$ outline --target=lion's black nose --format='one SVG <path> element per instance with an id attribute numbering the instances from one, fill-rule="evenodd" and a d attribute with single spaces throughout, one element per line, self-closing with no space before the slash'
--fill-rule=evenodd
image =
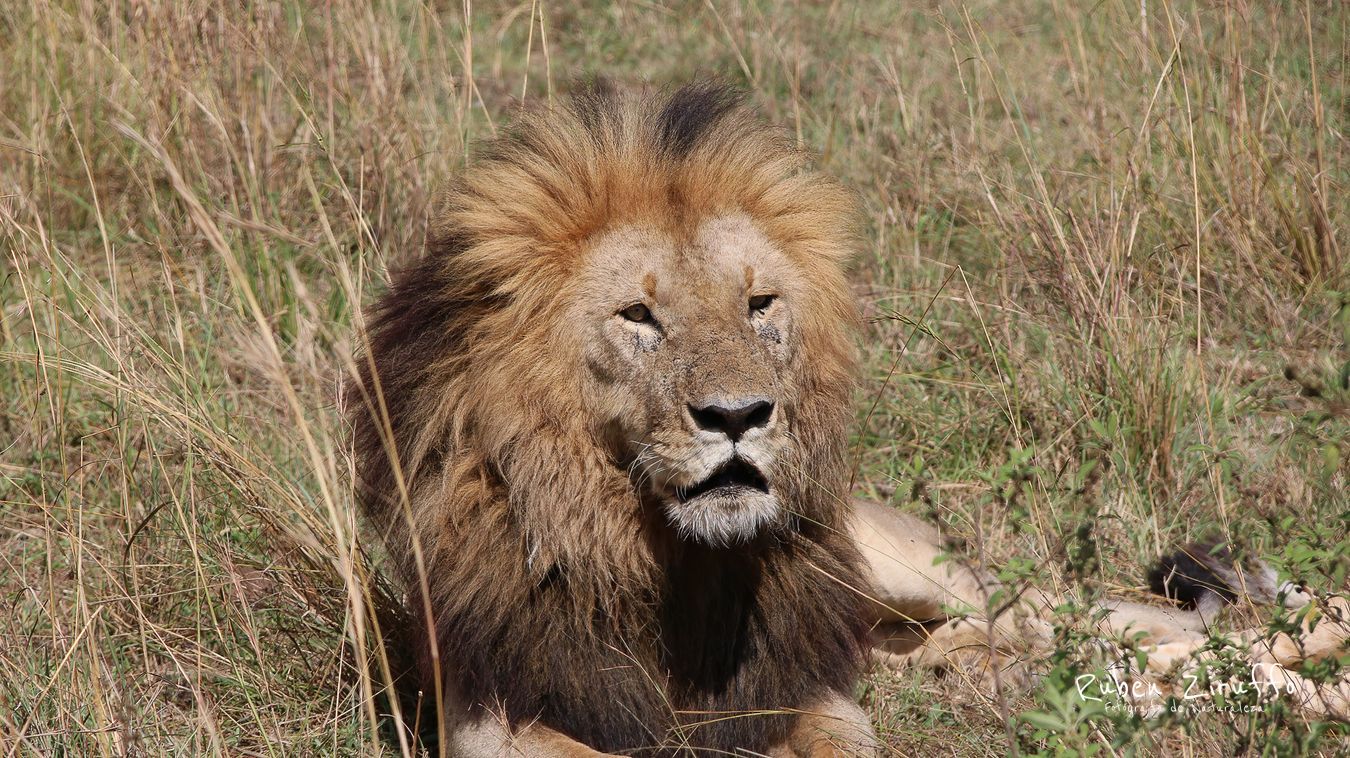
<path id="1" fill-rule="evenodd" d="M 697 426 L 704 430 L 724 433 L 733 441 L 737 440 L 748 430 L 765 426 L 770 422 L 774 407 L 773 402 L 762 397 L 748 397 L 728 401 L 720 400 L 707 401 L 699 405 L 689 404 L 689 411 Z"/>

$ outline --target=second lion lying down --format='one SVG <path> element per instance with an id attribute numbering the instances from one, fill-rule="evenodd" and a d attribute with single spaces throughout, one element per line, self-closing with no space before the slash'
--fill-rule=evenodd
<path id="1" fill-rule="evenodd" d="M 937 549 L 920 527 L 877 505 L 855 509 L 849 499 L 848 444 L 858 311 L 843 270 L 855 247 L 853 204 L 848 194 L 722 88 L 697 84 L 667 95 L 623 93 L 597 86 L 554 108 L 523 115 L 511 134 L 493 143 L 445 194 L 434 215 L 425 255 L 399 272 L 368 317 L 369 345 L 349 401 L 361 498 L 406 584 L 419 639 L 425 691 L 438 693 L 452 754 L 461 756 L 642 754 L 852 755 L 876 750 L 876 738 L 851 693 L 882 623 L 933 622 L 899 655 L 906 660 L 942 659 L 972 633 L 992 643 L 1041 640 L 1046 625 L 1034 603 L 1027 618 L 945 619 L 948 606 L 980 605 L 981 577 L 955 564 L 933 564 Z M 1186 626 L 1148 609 L 1121 607 L 1111 618 L 1158 625 L 1160 642 Z"/>

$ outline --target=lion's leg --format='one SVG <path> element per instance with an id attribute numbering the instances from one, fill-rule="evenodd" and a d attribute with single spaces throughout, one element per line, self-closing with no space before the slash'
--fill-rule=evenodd
<path id="1" fill-rule="evenodd" d="M 453 755 L 471 758 L 603 758 L 606 754 L 592 749 L 558 732 L 540 724 L 531 725 L 522 729 L 512 730 L 492 719 L 484 719 L 477 722 L 460 725 L 453 730 L 451 741 Z"/>
<path id="2" fill-rule="evenodd" d="M 495 713 L 474 719 L 464 718 L 450 724 L 450 754 L 462 758 L 604 758 L 609 755 L 590 748 L 542 724 L 536 723 L 515 729 L 510 728 L 504 719 Z"/>
<path id="3" fill-rule="evenodd" d="M 871 726 L 869 718 L 859 705 L 845 696 L 834 693 L 819 704 L 805 711 L 789 736 L 787 750 L 773 753 L 790 758 L 842 758 L 860 756 L 876 756 L 880 754 L 881 747 Z"/>
<path id="4" fill-rule="evenodd" d="M 990 594 L 998 589 L 998 583 L 955 560 L 937 562 L 943 552 L 937 530 L 920 519 L 880 504 L 860 499 L 855 501 L 854 516 L 850 523 L 852 534 L 862 554 L 871 584 L 869 588 L 875 622 L 893 632 L 900 628 L 895 625 L 946 621 L 950 616 L 946 608 L 976 616 L 987 616 Z M 1048 639 L 1049 627 L 1036 617 L 1041 609 L 1036 601 L 1028 600 L 1001 614 L 994 624 L 994 643 Z M 909 631 L 926 639 L 919 629 Z M 963 627 L 959 630 L 964 635 L 972 630 Z"/>
<path id="5" fill-rule="evenodd" d="M 982 654 L 990 649 L 991 637 L 996 648 L 1003 640 L 980 617 L 965 617 L 919 624 L 882 625 L 876 629 L 875 642 L 878 658 L 894 668 L 902 668 L 911 666 L 944 667 L 976 654 Z"/>
<path id="6" fill-rule="evenodd" d="M 1321 601 L 1316 612 L 1305 615 L 1298 635 L 1282 632 L 1271 639 L 1262 629 L 1250 629 L 1237 635 L 1236 641 L 1247 646 L 1250 656 L 1250 684 L 1265 696 L 1283 696 L 1311 714 L 1338 719 L 1350 719 L 1350 678 L 1316 682 L 1302 675 L 1297 669 L 1304 661 L 1318 661 L 1344 654 L 1350 647 L 1350 601 L 1334 597 Z M 1161 676 L 1176 681 L 1178 671 L 1193 671 L 1199 660 L 1213 656 L 1204 650 L 1206 640 L 1199 638 L 1156 645 L 1148 650 L 1146 676 Z"/>
<path id="7" fill-rule="evenodd" d="M 1318 683 L 1303 676 L 1298 670 L 1304 662 L 1318 662 L 1350 653 L 1350 601 L 1342 597 L 1326 597 L 1315 600 L 1306 594 L 1297 605 L 1316 603 L 1314 607 L 1300 615 L 1298 633 L 1281 632 L 1272 638 L 1261 629 L 1249 629 L 1237 637 L 1248 646 L 1252 662 L 1252 681 L 1267 692 L 1283 694 L 1312 714 L 1339 719 L 1350 719 L 1350 676 Z"/>
<path id="8" fill-rule="evenodd" d="M 982 618 L 973 616 L 919 624 L 882 625 L 875 631 L 873 657 L 876 662 L 895 670 L 903 670 L 915 666 L 932 669 L 956 669 L 968 675 L 973 674 L 982 681 L 994 681 L 995 674 L 1004 681 L 1023 685 L 1030 682 L 1032 673 L 1026 663 L 1035 659 L 1042 647 L 1039 635 L 1006 635 Z"/>
<path id="9" fill-rule="evenodd" d="M 936 529 L 919 519 L 871 501 L 855 500 L 854 515 L 850 523 L 852 535 L 860 550 L 871 580 L 872 609 L 878 622 L 924 622 L 945 617 L 944 606 L 983 603 L 978 598 L 978 580 L 952 561 L 935 565 L 934 561 L 942 554 Z"/>
<path id="10" fill-rule="evenodd" d="M 1118 600 L 1108 599 L 1100 605 L 1108 611 L 1101 623 L 1101 631 L 1107 636 L 1113 638 L 1133 638 L 1144 644 L 1155 645 L 1174 643 L 1189 643 L 1202 640 L 1207 636 L 1204 619 L 1198 613 L 1167 606 L 1157 606 Z"/>
<path id="11" fill-rule="evenodd" d="M 1256 660 L 1285 667 L 1296 667 L 1305 661 L 1320 661 L 1350 652 L 1350 601 L 1342 597 L 1322 598 L 1313 609 L 1301 618 L 1299 634 L 1291 636 L 1288 632 L 1283 632 L 1268 640 L 1257 630 L 1248 633 L 1250 647 Z"/>

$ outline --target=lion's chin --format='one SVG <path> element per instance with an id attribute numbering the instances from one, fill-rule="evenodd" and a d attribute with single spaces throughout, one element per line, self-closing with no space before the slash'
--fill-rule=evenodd
<path id="1" fill-rule="evenodd" d="M 781 521 L 782 509 L 777 497 L 770 492 L 747 486 L 716 487 L 688 500 L 674 499 L 666 504 L 667 517 L 682 538 L 718 547 L 747 543 L 769 528 Z"/>

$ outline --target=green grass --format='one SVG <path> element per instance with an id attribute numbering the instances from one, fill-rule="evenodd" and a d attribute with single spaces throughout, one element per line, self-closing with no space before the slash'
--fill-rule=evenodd
<path id="1" fill-rule="evenodd" d="M 382 285 L 387 264 L 418 250 L 430 196 L 525 101 L 545 100 L 585 73 L 662 84 L 713 73 L 745 87 L 768 118 L 787 127 L 857 192 L 868 226 L 854 280 L 871 316 L 857 426 L 861 490 L 941 521 L 966 553 L 1046 584 L 1086 567 L 1090 586 L 1133 595 L 1152 556 L 1184 539 L 1219 533 L 1279 561 L 1284 571 L 1322 590 L 1345 590 L 1350 553 L 1350 279 L 1347 261 L 1350 14 L 1340 2 L 1191 3 L 1182 1 L 854 3 L 757 2 L 489 3 L 435 10 L 416 2 L 267 3 L 245 9 L 205 3 L 37 3 L 0 13 L 0 671 L 0 748 L 24 754 L 228 753 L 256 755 L 399 752 L 381 733 L 367 615 L 390 591 L 369 576 L 349 491 L 349 464 L 334 393 L 350 361 L 359 309 Z M 1020 722 L 1009 737 L 1005 715 L 1051 708 L 1052 693 L 1011 691 L 1005 708 L 959 677 L 874 673 L 860 689 L 897 755 L 1088 749 L 1110 752 L 1336 752 L 1347 730 L 1292 714 L 1205 715 L 1189 725 L 1097 719 L 1078 731 L 1044 734 Z"/>

